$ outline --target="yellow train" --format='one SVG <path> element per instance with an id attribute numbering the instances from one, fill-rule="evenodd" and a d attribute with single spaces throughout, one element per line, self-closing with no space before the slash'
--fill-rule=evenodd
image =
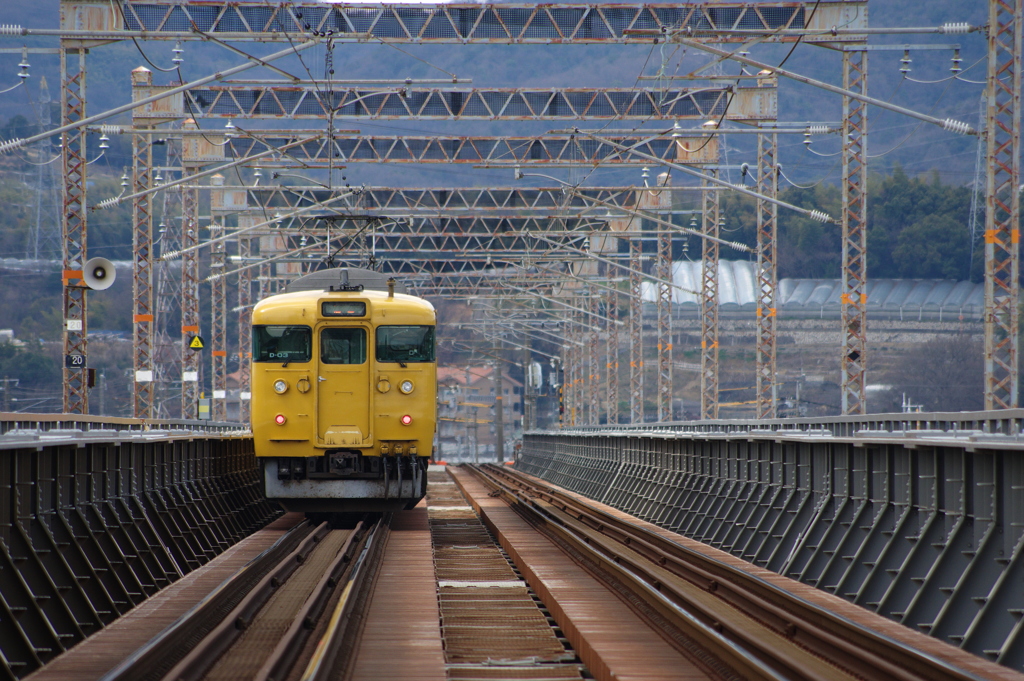
<path id="1" fill-rule="evenodd" d="M 432 453 L 436 421 L 435 309 L 427 300 L 404 294 L 402 285 L 378 273 L 356 267 L 320 271 L 295 279 L 284 292 L 258 302 L 252 313 L 251 425 L 267 498 L 278 501 L 285 509 L 315 513 L 409 509 L 425 495 L 427 462 Z"/>

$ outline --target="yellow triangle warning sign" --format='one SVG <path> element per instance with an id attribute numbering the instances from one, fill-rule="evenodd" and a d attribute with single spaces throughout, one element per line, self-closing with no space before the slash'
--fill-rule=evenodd
<path id="1" fill-rule="evenodd" d="M 199 336 L 193 336 L 189 344 L 189 348 L 195 350 L 204 349 L 204 343 L 203 339 Z"/>

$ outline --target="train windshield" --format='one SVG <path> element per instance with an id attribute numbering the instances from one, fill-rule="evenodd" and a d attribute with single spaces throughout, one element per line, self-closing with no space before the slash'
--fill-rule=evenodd
<path id="1" fill-rule="evenodd" d="M 363 364 L 366 360 L 367 352 L 366 331 L 361 328 L 323 328 L 320 335 L 321 361 L 326 364 Z"/>
<path id="2" fill-rule="evenodd" d="M 280 362 L 284 364 L 292 362 L 309 362 L 312 355 L 312 329 L 306 326 L 266 325 L 267 326 L 254 325 L 253 330 L 253 362 Z"/>
<path id="3" fill-rule="evenodd" d="M 435 335 L 433 326 L 396 326 L 379 326 L 376 330 L 376 358 L 378 362 L 435 362 Z"/>

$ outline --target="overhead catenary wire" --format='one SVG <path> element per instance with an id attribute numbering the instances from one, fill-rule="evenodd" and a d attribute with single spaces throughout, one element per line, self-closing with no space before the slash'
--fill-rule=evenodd
<path id="1" fill-rule="evenodd" d="M 25 138 L 21 138 L 0 142 L 0 153 L 5 153 L 17 148 L 101 121 L 145 105 L 227 77 L 261 65 L 265 62 L 274 61 L 318 44 L 319 40 L 311 40 L 264 57 L 252 59 L 243 64 L 158 93 L 80 120 L 73 123 Z"/>

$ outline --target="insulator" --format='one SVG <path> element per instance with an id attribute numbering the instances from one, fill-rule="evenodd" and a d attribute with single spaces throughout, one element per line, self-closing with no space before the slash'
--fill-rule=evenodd
<path id="1" fill-rule="evenodd" d="M 122 134 L 124 130 L 123 126 L 119 125 L 105 124 L 100 124 L 100 130 L 101 134 L 106 135 L 117 135 Z"/>
<path id="2" fill-rule="evenodd" d="M 22 137 L 7 141 L 0 141 L 0 155 L 21 147 L 25 144 L 25 140 Z"/>
<path id="3" fill-rule="evenodd" d="M 811 134 L 809 131 L 805 131 L 803 139 L 803 144 L 808 147 L 809 147 L 812 142 L 811 138 Z"/>
<path id="4" fill-rule="evenodd" d="M 828 134 L 830 130 L 829 126 L 825 125 L 809 125 L 805 134 L 806 135 L 823 135 Z"/>
<path id="5" fill-rule="evenodd" d="M 24 30 L 21 25 L 3 24 L 0 27 L 0 35 L 5 36 L 15 36 L 22 35 Z"/>
<path id="6" fill-rule="evenodd" d="M 969 33 L 971 29 L 971 25 L 967 22 L 947 22 L 938 29 L 940 33 L 948 35 L 956 35 Z"/>
<path id="7" fill-rule="evenodd" d="M 948 118 L 943 121 L 943 128 L 948 131 L 963 135 L 971 134 L 972 130 L 971 126 L 967 123 L 955 120 L 955 119 Z"/>
<path id="8" fill-rule="evenodd" d="M 963 60 L 960 56 L 960 49 L 955 49 L 952 59 L 952 64 L 950 70 L 954 75 L 958 74 L 962 71 L 961 64 Z"/>
<path id="9" fill-rule="evenodd" d="M 100 201 L 95 208 L 102 209 L 113 207 L 118 205 L 122 202 L 120 197 L 113 197 Z"/>
<path id="10" fill-rule="evenodd" d="M 825 223 L 833 220 L 828 214 L 818 210 L 812 209 L 808 213 L 809 217 L 817 221 Z"/>
<path id="11" fill-rule="evenodd" d="M 899 72 L 905 75 L 911 71 L 911 66 L 912 61 L 909 50 L 905 50 L 903 58 L 902 57 L 900 61 L 901 65 Z"/>

